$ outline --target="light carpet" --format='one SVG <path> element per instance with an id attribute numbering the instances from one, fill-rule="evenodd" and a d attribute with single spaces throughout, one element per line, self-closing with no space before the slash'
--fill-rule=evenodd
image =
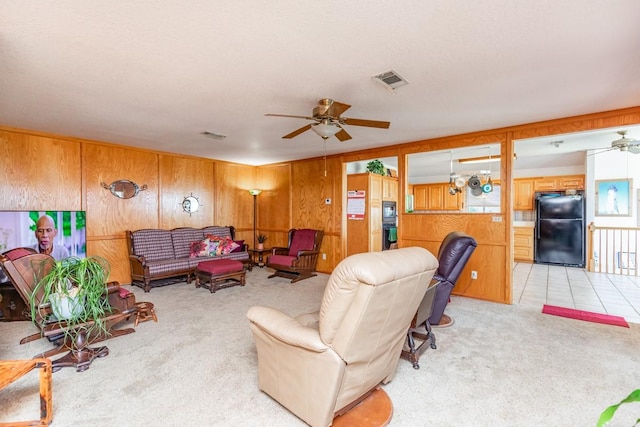
<path id="1" fill-rule="evenodd" d="M 140 323 L 136 333 L 106 341 L 111 353 L 105 358 L 95 360 L 90 369 L 81 374 L 67 367 L 53 375 L 54 426 L 184 426 L 295 426 L 304 424 L 267 395 L 259 391 L 257 384 L 257 358 L 246 315 L 252 305 L 272 306 L 292 315 L 318 310 L 327 276 L 322 275 L 294 284 L 282 278 L 267 279 L 270 270 L 257 268 L 247 274 L 247 286 L 220 290 L 213 294 L 184 283 L 153 289 L 147 294 L 132 286 L 138 301 L 153 301 L 159 321 Z M 456 319 L 453 327 L 435 330 L 438 348 L 427 350 L 420 358 L 420 370 L 414 370 L 410 362 L 401 359 L 394 380 L 384 387 L 394 404 L 393 426 L 593 426 L 603 410 L 640 386 L 639 361 L 640 325 L 634 324 L 628 329 L 544 315 L 539 309 L 454 297 L 446 312 Z M 0 391 L 0 421 L 34 419 L 38 413 L 38 374 L 29 375 Z M 0 323 L 0 359 L 28 359 L 51 345 L 44 340 L 19 346 L 19 339 L 35 331 L 29 322 Z M 634 405 L 625 405 L 616 416 L 616 420 L 632 420 Z"/>

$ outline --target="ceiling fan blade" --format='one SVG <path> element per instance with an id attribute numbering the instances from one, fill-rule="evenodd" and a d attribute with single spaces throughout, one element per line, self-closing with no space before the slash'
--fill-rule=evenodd
<path id="1" fill-rule="evenodd" d="M 633 154 L 640 154 L 640 145 L 631 145 L 630 147 L 629 145 L 628 151 L 632 153 Z"/>
<path id="2" fill-rule="evenodd" d="M 351 108 L 351 105 L 346 104 L 335 101 L 334 100 L 327 110 L 325 114 L 329 116 L 336 117 L 340 116 L 343 112 Z"/>
<path id="3" fill-rule="evenodd" d="M 587 156 L 591 156 L 600 154 L 606 152 L 615 150 L 619 150 L 618 149 L 617 147 L 604 147 L 606 148 L 594 149 L 595 150 L 588 154 L 587 155 Z"/>
<path id="4" fill-rule="evenodd" d="M 340 118 L 340 123 L 343 124 L 356 126 L 360 126 L 389 129 L 390 122 L 386 121 L 380 121 L 360 119 L 350 118 Z"/>
<path id="5" fill-rule="evenodd" d="M 344 128 L 341 128 L 341 130 L 335 134 L 335 137 L 341 141 L 342 142 L 352 139 L 352 138 Z"/>
<path id="6" fill-rule="evenodd" d="M 267 113 L 269 114 L 265 114 L 265 116 L 281 117 L 292 118 L 298 118 L 310 120 L 317 120 L 313 117 L 305 116 L 293 115 L 275 114 Z"/>
<path id="7" fill-rule="evenodd" d="M 290 139 L 310 129 L 311 129 L 312 125 L 310 124 L 307 125 L 292 132 L 282 137 L 284 139 Z"/>

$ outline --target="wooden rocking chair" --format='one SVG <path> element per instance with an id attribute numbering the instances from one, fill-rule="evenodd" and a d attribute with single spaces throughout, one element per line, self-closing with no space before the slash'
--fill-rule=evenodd
<path id="1" fill-rule="evenodd" d="M 65 322 L 51 321 L 51 309 L 49 303 L 41 301 L 36 294 L 35 300 L 37 304 L 36 317 L 34 323 L 41 331 L 21 339 L 20 344 L 24 344 L 44 337 L 53 343 L 54 348 L 34 357 L 39 358 L 48 358 L 68 350 L 66 355 L 52 362 L 54 372 L 64 367 L 74 366 L 79 373 L 87 369 L 94 358 L 107 356 L 109 349 L 105 346 L 93 348 L 89 345 L 109 338 L 128 334 L 134 332 L 134 328 L 115 329 L 115 325 L 129 318 L 137 312 L 134 294 L 121 288 L 117 282 L 110 282 L 105 285 L 105 295 L 109 300 L 112 310 L 103 320 L 109 335 L 88 335 L 84 329 L 91 325 L 92 321 L 80 325 L 69 335 Z M 35 253 L 18 256 L 16 252 L 0 255 L 0 265 L 17 290 L 27 306 L 31 307 L 31 295 L 37 281 L 49 271 L 54 261 L 49 255 Z"/>
<path id="2" fill-rule="evenodd" d="M 277 276 L 292 279 L 291 283 L 315 276 L 315 270 L 319 254 L 319 250 L 323 237 L 323 231 L 310 229 L 290 229 L 288 233 L 288 247 L 276 247 L 272 248 L 272 252 L 267 259 L 267 267 L 275 269 L 275 273 L 269 276 L 270 279 Z"/>

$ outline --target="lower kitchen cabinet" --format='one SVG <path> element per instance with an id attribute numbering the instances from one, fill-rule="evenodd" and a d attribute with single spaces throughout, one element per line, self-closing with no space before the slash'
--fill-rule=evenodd
<path id="1" fill-rule="evenodd" d="M 534 229 L 531 227 L 514 227 L 514 261 L 522 261 L 533 262 L 534 258 Z"/>

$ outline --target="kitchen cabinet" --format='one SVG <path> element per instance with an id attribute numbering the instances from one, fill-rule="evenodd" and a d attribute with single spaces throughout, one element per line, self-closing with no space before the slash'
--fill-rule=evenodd
<path id="1" fill-rule="evenodd" d="M 382 179 L 382 201 L 392 201 L 397 202 L 398 196 L 398 182 L 397 178 L 384 176 Z"/>
<path id="2" fill-rule="evenodd" d="M 414 210 L 429 210 L 436 211 L 441 210 L 454 211 L 462 209 L 462 200 L 461 193 L 457 193 L 454 195 L 449 194 L 449 183 L 436 183 L 432 184 L 421 184 L 413 186 L 414 202 Z"/>
<path id="3" fill-rule="evenodd" d="M 513 210 L 535 210 L 534 204 L 535 192 L 545 192 L 574 190 L 583 190 L 585 183 L 584 175 L 569 175 L 565 176 L 556 176 L 533 178 L 519 178 L 513 180 L 514 198 Z"/>
<path id="4" fill-rule="evenodd" d="M 558 185 L 556 179 L 553 177 L 548 177 L 546 178 L 536 178 L 534 181 L 534 191 L 553 191 L 558 189 Z"/>
<path id="5" fill-rule="evenodd" d="M 514 210 L 533 210 L 534 208 L 533 204 L 534 194 L 534 181 L 531 179 L 514 179 Z"/>
<path id="6" fill-rule="evenodd" d="M 569 175 L 565 176 L 556 176 L 540 178 L 534 178 L 534 191 L 559 191 L 571 189 L 582 190 L 584 189 L 584 175 Z"/>
<path id="7" fill-rule="evenodd" d="M 413 185 L 414 205 L 414 211 L 427 210 L 427 195 L 428 187 L 425 185 Z"/>
<path id="8" fill-rule="evenodd" d="M 558 187 L 561 189 L 572 189 L 583 190 L 585 185 L 584 175 L 577 175 L 575 176 L 564 176 L 558 177 Z"/>
<path id="9" fill-rule="evenodd" d="M 514 227 L 514 260 L 519 261 L 533 262 L 534 258 L 534 228 L 530 227 Z"/>
<path id="10" fill-rule="evenodd" d="M 383 188 L 383 176 L 369 173 L 361 173 L 359 174 L 352 174 L 347 176 L 347 187 L 348 191 L 365 190 L 365 210 L 364 219 L 360 220 L 347 220 L 347 255 L 366 252 L 382 251 L 382 210 Z"/>

